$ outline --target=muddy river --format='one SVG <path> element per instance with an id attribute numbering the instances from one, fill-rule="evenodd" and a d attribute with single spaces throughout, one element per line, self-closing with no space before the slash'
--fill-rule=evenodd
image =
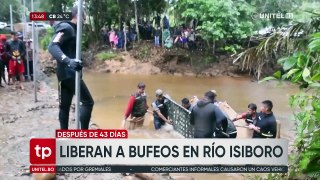
<path id="1" fill-rule="evenodd" d="M 261 101 L 268 99 L 274 102 L 274 113 L 276 117 L 281 123 L 281 138 L 292 140 L 293 136 L 293 132 L 292 111 L 288 104 L 288 97 L 298 91 L 298 88 L 286 83 L 271 82 L 261 83 L 260 84 L 245 77 L 237 78 L 225 77 L 207 78 L 185 77 L 178 77 L 166 75 L 123 75 L 115 74 L 95 73 L 91 72 L 85 74 L 84 78 L 93 96 L 95 103 L 93 114 L 93 121 L 98 124 L 101 128 L 119 128 L 122 120 L 124 116 L 124 112 L 130 95 L 135 91 L 138 83 L 143 81 L 146 85 L 146 92 L 148 96 L 148 106 L 155 98 L 155 90 L 161 88 L 177 102 L 180 103 L 181 99 L 185 97 L 191 98 L 194 96 L 202 97 L 205 92 L 213 89 L 217 91 L 219 101 L 225 101 L 239 113 L 243 112 L 247 110 L 247 105 L 252 102 L 257 104 L 259 109 Z M 147 120 L 144 128 L 129 133 L 132 138 L 172 138 L 174 135 L 165 131 L 160 131 L 156 132 L 153 130 L 152 115 L 148 113 Z M 238 174 L 189 174 L 197 179 L 209 178 L 240 179 L 245 178 Z M 56 87 L 56 78 L 53 77 L 52 85 Z"/>

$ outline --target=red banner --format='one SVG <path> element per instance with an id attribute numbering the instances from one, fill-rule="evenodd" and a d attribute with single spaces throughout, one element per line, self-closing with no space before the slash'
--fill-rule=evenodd
<path id="1" fill-rule="evenodd" d="M 98 129 L 100 130 L 56 130 L 56 138 L 128 138 L 128 131 L 123 129 L 114 129 L 102 130 Z"/>
<path id="2" fill-rule="evenodd" d="M 30 15 L 30 21 L 46 21 L 47 18 L 46 13 L 46 12 L 31 12 Z"/>

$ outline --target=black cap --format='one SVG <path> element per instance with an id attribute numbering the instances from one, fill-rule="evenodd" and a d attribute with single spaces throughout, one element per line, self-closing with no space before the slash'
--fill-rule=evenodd
<path id="1" fill-rule="evenodd" d="M 139 88 L 145 88 L 146 85 L 142 82 L 141 82 L 136 86 Z"/>
<path id="2" fill-rule="evenodd" d="M 17 32 L 13 31 L 12 30 L 10 34 L 13 35 L 17 35 Z"/>

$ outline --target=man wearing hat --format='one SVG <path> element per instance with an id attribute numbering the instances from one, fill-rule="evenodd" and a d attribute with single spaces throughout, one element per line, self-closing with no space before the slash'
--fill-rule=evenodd
<path id="1" fill-rule="evenodd" d="M 144 116 L 146 113 L 148 108 L 147 101 L 147 97 L 145 91 L 146 85 L 142 82 L 140 82 L 137 86 L 137 91 L 131 95 L 127 106 L 124 119 L 127 120 L 127 119 L 131 114 L 131 119 L 139 118 L 144 117 Z"/>
<path id="2" fill-rule="evenodd" d="M 70 108 L 75 91 L 75 75 L 77 70 L 81 73 L 80 88 L 80 124 L 81 129 L 88 129 L 92 111 L 93 110 L 94 102 L 90 92 L 82 78 L 82 64 L 76 60 L 76 43 L 77 25 L 78 9 L 75 5 L 72 9 L 72 19 L 69 23 L 64 21 L 59 23 L 54 26 L 54 35 L 50 44 L 49 45 L 48 50 L 53 57 L 57 62 L 57 76 L 59 84 L 59 117 L 60 125 L 61 129 L 68 129 L 69 115 Z M 80 12 L 83 13 L 83 17 L 82 21 L 85 22 L 85 17 L 84 12 Z"/>
<path id="3" fill-rule="evenodd" d="M 168 121 L 168 108 L 167 104 L 166 104 L 168 100 L 163 96 L 163 92 L 161 89 L 157 89 L 155 93 L 156 93 L 156 97 L 157 99 L 152 103 L 154 120 L 154 125 L 156 130 L 160 129 L 165 123 L 171 124 L 172 123 L 169 119 Z"/>
<path id="4" fill-rule="evenodd" d="M 22 40 L 18 39 L 19 33 L 15 32 L 11 32 L 12 38 L 6 45 L 6 54 L 8 59 L 9 57 L 9 78 L 12 78 L 12 82 L 15 83 L 15 78 L 17 74 L 19 75 L 19 79 L 20 83 L 19 84 L 21 89 L 24 89 L 24 87 L 22 84 L 22 83 L 24 80 L 24 75 L 23 75 L 25 70 L 24 66 L 24 62 L 26 54 L 26 49 L 25 45 Z M 17 88 L 14 85 L 13 89 Z"/>

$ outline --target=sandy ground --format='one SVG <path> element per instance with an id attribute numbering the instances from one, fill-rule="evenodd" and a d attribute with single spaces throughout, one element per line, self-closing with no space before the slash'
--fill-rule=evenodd
<path id="1" fill-rule="evenodd" d="M 0 141 L 1 145 L 0 152 L 0 179 L 40 179 L 42 180 L 49 179 L 50 175 L 40 174 L 31 174 L 29 171 L 29 142 L 31 138 L 53 138 L 55 135 L 55 129 L 59 129 L 58 114 L 58 92 L 50 87 L 44 82 L 38 83 L 37 102 L 35 102 L 34 87 L 32 82 L 27 82 L 25 85 L 25 90 L 12 90 L 12 86 L 7 86 L 4 88 L 0 88 L 0 133 Z M 105 174 L 79 174 L 73 173 L 71 174 L 58 174 L 55 179 L 91 179 L 97 180 L 102 179 L 107 180 L 128 179 L 142 179 L 132 176 L 125 177 L 119 173 Z M 165 179 L 193 179 L 189 176 L 184 176 L 180 174 L 176 174 L 171 177 L 167 175 L 157 174 L 150 174 L 150 178 L 158 180 Z M 71 128 L 75 126 L 74 116 L 71 114 L 69 124 Z M 95 124 L 91 124 L 90 128 L 96 128 Z M 140 174 L 142 176 L 146 175 Z"/>
<path id="2" fill-rule="evenodd" d="M 4 88 L 0 88 L 0 124 L 1 122 L 0 131 L 0 141 L 1 145 L 0 152 L 0 179 L 35 179 L 35 176 L 29 173 L 29 140 L 34 137 L 44 138 L 48 137 L 48 138 L 56 136 L 54 129 L 59 128 L 58 115 L 58 108 L 57 91 L 48 87 L 45 83 L 40 83 L 40 88 L 37 94 L 38 102 L 35 103 L 34 98 L 34 94 L 33 83 L 29 82 L 25 84 L 26 90 L 11 90 L 12 85 Z M 64 175 L 57 176 L 57 179 L 122 179 L 122 174 L 66 174 Z M 75 127 L 75 123 L 71 119 L 70 123 L 71 127 Z"/>

